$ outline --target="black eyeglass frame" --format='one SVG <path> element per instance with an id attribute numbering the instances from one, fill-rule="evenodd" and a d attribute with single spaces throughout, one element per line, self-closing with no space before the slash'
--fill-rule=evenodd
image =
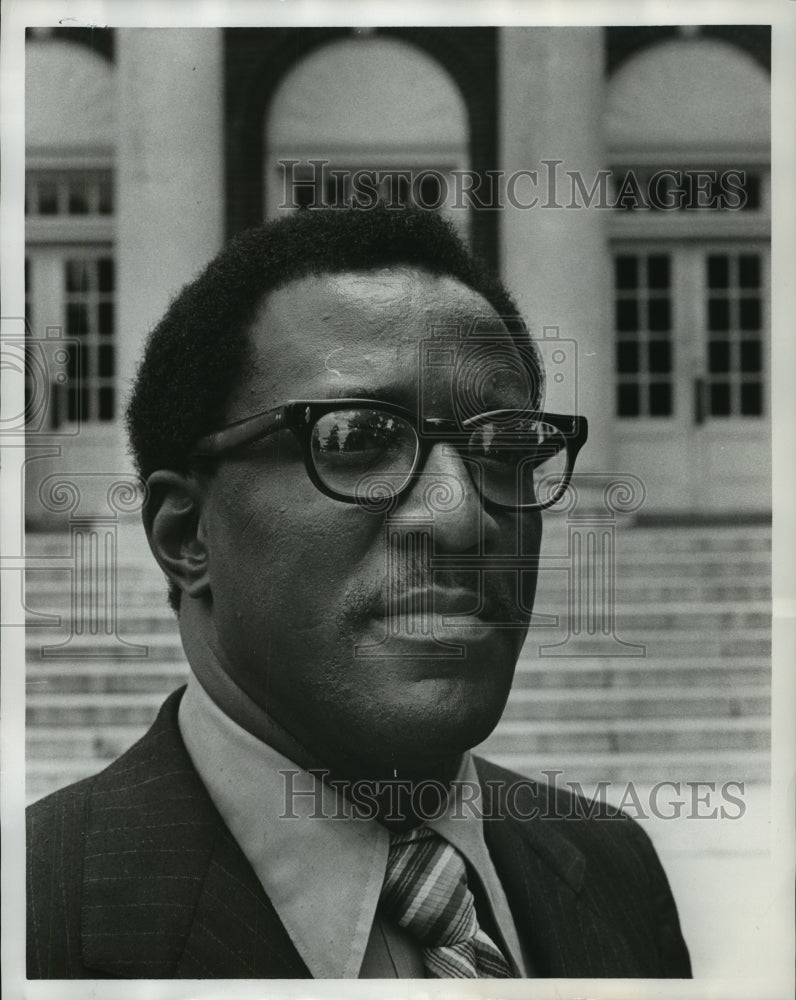
<path id="1" fill-rule="evenodd" d="M 479 490 L 482 500 L 486 505 L 503 510 L 522 512 L 547 509 L 560 500 L 571 480 L 576 458 L 588 437 L 587 417 L 513 408 L 502 408 L 479 414 L 461 422 L 452 419 L 429 417 L 418 421 L 416 414 L 403 406 L 385 401 L 362 398 L 330 398 L 319 400 L 293 400 L 234 422 L 200 439 L 191 453 L 191 460 L 217 459 L 282 430 L 290 430 L 299 442 L 308 476 L 315 487 L 326 496 L 339 501 L 369 507 L 368 500 L 336 491 L 321 479 L 312 457 L 311 436 L 316 422 L 327 413 L 342 409 L 371 409 L 401 417 L 416 431 L 417 447 L 411 469 L 403 485 L 391 495 L 395 499 L 408 490 L 421 472 L 433 446 L 442 439 L 453 444 L 469 438 L 468 424 L 477 427 L 480 422 L 498 415 L 523 414 L 540 423 L 547 423 L 561 432 L 565 442 L 567 464 L 559 484 L 551 498 L 528 505 L 508 505 L 491 499 Z"/>

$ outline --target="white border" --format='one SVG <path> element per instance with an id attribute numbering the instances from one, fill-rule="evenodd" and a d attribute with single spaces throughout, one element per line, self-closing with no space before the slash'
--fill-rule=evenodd
<path id="1" fill-rule="evenodd" d="M 24 981 L 24 869 L 23 810 L 24 684 L 24 637 L 22 628 L 3 629 L 2 716 L 2 865 L 3 989 L 7 998 L 159 997 L 288 997 L 456 997 L 645 998 L 715 997 L 719 1000 L 779 1000 L 793 995 L 794 741 L 794 653 L 796 646 L 796 521 L 793 510 L 796 485 L 794 398 L 796 289 L 796 185 L 796 4 L 783 0 L 679 0 L 672 2 L 545 0 L 448 0 L 389 2 L 382 0 L 167 0 L 3 0 L 0 75 L 2 286 L 3 315 L 23 315 L 23 252 L 24 132 L 22 82 L 24 78 L 24 25 L 100 26 L 250 26 L 416 24 L 442 25 L 727 24 L 772 24 L 773 185 L 774 191 L 772 278 L 773 282 L 774 546 L 774 689 L 771 847 L 777 881 L 771 886 L 771 902 L 781 934 L 771 942 L 770 976 L 764 980 L 701 980 L 697 982 L 530 980 L 503 983 L 415 982 L 212 981 L 30 982 Z M 8 553 L 21 517 L 19 483 L 3 481 L 0 553 Z M 3 413 L 20 412 L 23 380 L 7 370 L 1 372 Z M 4 608 L 14 605 L 4 591 Z"/>

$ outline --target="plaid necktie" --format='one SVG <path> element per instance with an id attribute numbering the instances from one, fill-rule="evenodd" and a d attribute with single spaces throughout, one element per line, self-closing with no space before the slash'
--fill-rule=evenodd
<path id="1" fill-rule="evenodd" d="M 467 886 L 464 862 L 458 852 L 437 834 L 427 828 L 419 827 L 407 833 L 391 834 L 387 871 L 380 899 L 383 910 L 417 938 L 423 945 L 424 962 L 428 976 L 438 978 L 509 978 L 514 975 L 502 953 L 478 925 L 473 898 Z"/>

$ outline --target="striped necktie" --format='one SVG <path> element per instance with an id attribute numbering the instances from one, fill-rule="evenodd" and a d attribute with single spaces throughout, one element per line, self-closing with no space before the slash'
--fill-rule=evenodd
<path id="1" fill-rule="evenodd" d="M 459 853 L 436 833 L 422 826 L 407 833 L 391 834 L 387 871 L 380 899 L 383 911 L 422 943 L 427 978 L 509 978 L 514 975 L 502 953 L 478 925 L 473 897 L 467 886 L 465 865 Z"/>

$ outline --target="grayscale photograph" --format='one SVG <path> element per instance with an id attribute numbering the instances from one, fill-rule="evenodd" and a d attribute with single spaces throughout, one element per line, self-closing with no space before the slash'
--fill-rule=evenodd
<path id="1" fill-rule="evenodd" d="M 188 980 L 131 993 L 94 983 L 91 996 L 220 996 L 217 980 L 231 981 L 228 996 L 341 996 L 322 981 L 379 979 L 378 996 L 617 997 L 609 982 L 624 979 L 623 996 L 785 999 L 794 989 L 782 900 L 794 893 L 776 857 L 781 788 L 772 790 L 772 698 L 779 666 L 772 657 L 772 445 L 776 431 L 772 232 L 777 216 L 772 161 L 772 72 L 778 72 L 774 5 L 689 6 L 694 23 L 628 19 L 597 3 L 580 22 L 531 2 L 513 20 L 478 6 L 436 23 L 378 4 L 300 16 L 286 4 L 213 6 L 207 20 L 144 14 L 150 5 L 104 3 L 102 23 L 10 3 L 21 72 L 17 81 L 19 171 L 3 175 L 17 242 L 4 238 L 3 377 L 16 380 L 1 423 L 5 505 L 3 545 L 4 737 L 19 742 L 4 802 L 4 935 L 14 925 L 8 997 L 78 996 L 53 980 Z M 449 994 L 449 979 L 502 979 Z"/>

